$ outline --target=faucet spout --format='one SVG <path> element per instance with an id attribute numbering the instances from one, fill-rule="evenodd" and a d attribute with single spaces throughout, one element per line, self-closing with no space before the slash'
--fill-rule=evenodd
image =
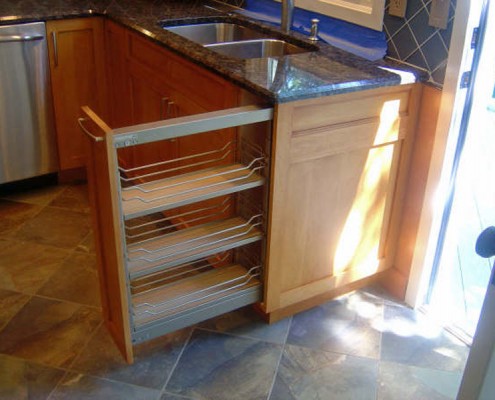
<path id="1" fill-rule="evenodd" d="M 294 4 L 294 0 L 282 0 L 282 8 L 281 27 L 284 32 L 288 33 L 292 27 L 293 21 Z"/>

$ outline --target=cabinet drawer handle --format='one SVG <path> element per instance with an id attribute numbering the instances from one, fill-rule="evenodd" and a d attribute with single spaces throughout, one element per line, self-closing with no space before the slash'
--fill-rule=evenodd
<path id="1" fill-rule="evenodd" d="M 57 41 L 56 32 L 51 32 L 52 41 L 53 45 L 54 53 L 54 66 L 57 67 L 58 65 L 58 54 Z"/>
<path id="2" fill-rule="evenodd" d="M 168 101 L 167 106 L 166 113 L 166 117 L 167 119 L 171 117 L 172 106 L 176 105 L 174 101 Z"/>
<path id="3" fill-rule="evenodd" d="M 99 137 L 94 135 L 85 128 L 83 124 L 87 119 L 85 118 L 78 118 L 78 123 L 80 127 L 85 134 L 96 142 L 101 142 L 105 140 L 104 137 Z"/>
<path id="4" fill-rule="evenodd" d="M 167 97 L 163 97 L 160 102 L 160 118 L 163 119 L 167 119 L 168 117 L 168 115 L 164 113 L 168 112 L 168 106 L 169 98 Z M 167 106 L 164 105 L 167 104 Z"/>

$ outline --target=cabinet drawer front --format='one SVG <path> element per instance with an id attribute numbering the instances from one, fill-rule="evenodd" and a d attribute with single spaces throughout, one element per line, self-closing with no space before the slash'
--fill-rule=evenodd
<path id="1" fill-rule="evenodd" d="M 383 116 L 389 108 L 397 110 L 402 114 L 407 114 L 409 106 L 409 92 L 402 90 L 401 92 L 384 94 L 380 96 L 366 95 L 365 93 L 357 99 L 353 99 L 349 101 L 345 101 L 346 95 L 336 96 L 335 101 L 322 103 L 315 99 L 315 104 L 310 104 L 302 106 L 296 106 L 293 115 L 293 131 L 298 131 L 344 123 L 348 121 L 354 121 Z"/>
<path id="2" fill-rule="evenodd" d="M 190 99 L 199 104 L 208 111 L 215 111 L 232 105 L 235 100 L 235 95 L 236 91 L 233 86 L 221 78 L 207 72 L 203 69 L 191 63 L 181 59 L 177 56 L 163 48 L 155 44 L 149 42 L 149 40 L 140 37 L 136 34 L 131 33 L 129 36 L 129 55 L 131 59 L 149 67 L 153 69 L 155 73 L 159 73 L 163 81 L 189 97 Z"/>
<path id="3" fill-rule="evenodd" d="M 130 58 L 139 62 L 159 72 L 164 74 L 164 79 L 170 76 L 171 69 L 170 60 L 165 50 L 156 45 L 150 43 L 148 39 L 142 38 L 134 34 L 129 34 L 129 54 Z"/>
<path id="4" fill-rule="evenodd" d="M 390 118 L 382 119 L 376 117 L 345 123 L 336 124 L 319 128 L 311 129 L 297 132 L 293 132 L 290 142 L 290 155 L 291 163 L 295 163 L 313 160 L 325 157 L 360 149 L 377 147 L 403 139 L 405 135 L 405 127 L 407 127 L 407 117 L 401 117 L 398 115 L 391 115 Z"/>
<path id="5" fill-rule="evenodd" d="M 209 111 L 215 111 L 226 107 L 229 103 L 232 104 L 233 96 L 228 94 L 234 92 L 234 87 L 221 79 L 193 65 L 177 60 L 172 69 L 172 84 L 176 85 L 180 85 L 181 92 L 190 96 L 190 99 L 201 105 Z"/>

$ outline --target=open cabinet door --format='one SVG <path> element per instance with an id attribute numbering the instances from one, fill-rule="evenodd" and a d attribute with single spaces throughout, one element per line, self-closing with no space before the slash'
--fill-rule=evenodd
<path id="1" fill-rule="evenodd" d="M 88 138 L 88 155 L 87 174 L 93 227 L 100 281 L 100 292 L 102 301 L 103 315 L 107 327 L 119 349 L 128 363 L 133 363 L 132 342 L 128 306 L 128 297 L 123 256 L 121 234 L 115 227 L 120 227 L 118 213 L 118 201 L 115 197 L 116 190 L 111 190 L 115 183 L 115 179 L 112 175 L 117 168 L 116 157 L 109 139 L 113 131 L 90 108 L 85 106 L 82 110 L 84 117 L 78 120 L 81 128 Z"/>

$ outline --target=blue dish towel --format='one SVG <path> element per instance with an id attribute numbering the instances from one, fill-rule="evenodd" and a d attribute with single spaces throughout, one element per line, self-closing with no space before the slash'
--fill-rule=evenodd
<path id="1" fill-rule="evenodd" d="M 292 29 L 301 33 L 309 35 L 310 31 L 311 19 L 316 18 L 320 19 L 319 28 L 319 38 L 324 41 L 334 46 L 369 60 L 374 61 L 381 59 L 385 56 L 387 49 L 386 39 L 384 32 L 377 31 L 303 9 L 295 8 L 294 13 L 294 21 Z M 239 13 L 258 20 L 280 26 L 281 7 L 280 3 L 270 0 L 245 0 L 244 9 Z"/>

